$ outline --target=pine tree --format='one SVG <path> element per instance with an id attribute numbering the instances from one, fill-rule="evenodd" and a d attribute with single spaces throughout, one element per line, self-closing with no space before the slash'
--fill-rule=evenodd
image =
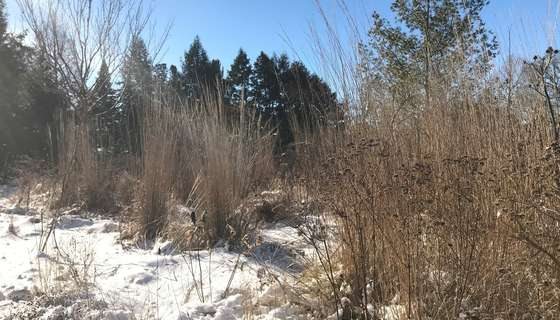
<path id="1" fill-rule="evenodd" d="M 112 82 L 109 68 L 105 60 L 103 60 L 99 70 L 97 78 L 94 86 L 95 104 L 93 110 L 93 114 L 96 126 L 96 135 L 97 147 L 106 149 L 111 147 L 111 137 L 115 140 L 116 144 L 119 144 L 120 137 L 118 127 L 118 121 L 117 102 L 115 90 L 112 87 Z"/>
<path id="2" fill-rule="evenodd" d="M 202 93 L 203 87 L 208 84 L 207 77 L 207 73 L 209 68 L 210 62 L 207 54 L 201 43 L 200 38 L 196 36 L 188 51 L 185 53 L 182 68 L 183 83 L 185 94 L 188 98 L 199 98 Z"/>
<path id="3" fill-rule="evenodd" d="M 28 150 L 28 147 L 22 139 L 26 138 L 31 128 L 27 121 L 27 110 L 25 102 L 25 89 L 26 61 L 31 56 L 31 50 L 23 45 L 23 36 L 14 35 L 7 33 L 7 20 L 5 12 L 5 2 L 0 0 L 0 170 L 14 155 Z"/>
<path id="4" fill-rule="evenodd" d="M 287 96 L 288 106 L 290 113 L 294 115 L 300 125 L 312 130 L 318 125 L 326 125 L 327 119 L 332 118 L 338 106 L 336 95 L 326 83 L 319 77 L 308 70 L 303 63 L 297 61 L 292 63 L 286 77 L 285 83 L 285 88 Z"/>
<path id="5" fill-rule="evenodd" d="M 275 72 L 277 79 L 281 82 L 283 82 L 287 76 L 290 71 L 291 63 L 288 56 L 286 54 L 282 54 L 279 56 L 274 55 L 272 59 L 274 63 L 275 67 Z"/>
<path id="6" fill-rule="evenodd" d="M 0 0 L 0 42 L 3 42 L 4 38 L 6 34 L 7 28 L 7 20 L 5 12 L 6 11 L 5 9 L 6 7 L 5 0 Z"/>
<path id="7" fill-rule="evenodd" d="M 159 63 L 161 64 L 156 64 L 154 67 L 154 81 L 158 84 L 163 86 L 167 83 L 168 73 L 167 64 L 163 63 Z"/>
<path id="8" fill-rule="evenodd" d="M 115 92 L 112 87 L 112 82 L 111 77 L 108 66 L 105 60 L 103 60 L 99 70 L 97 78 L 94 87 L 94 91 L 96 99 L 95 106 L 93 110 L 95 115 L 100 115 L 109 113 L 113 109 L 115 108 L 116 102 Z"/>
<path id="9" fill-rule="evenodd" d="M 394 0 L 390 8 L 396 16 L 393 24 L 374 11 L 373 18 L 374 23 L 369 32 L 369 43 L 361 48 L 369 55 L 362 65 L 363 70 L 375 81 L 379 84 L 388 86 L 396 98 L 416 105 L 422 102 L 417 100 L 422 97 L 428 105 L 430 98 L 430 92 L 436 79 L 442 79 L 448 75 L 462 75 L 466 78 L 470 75 L 487 72 L 490 68 L 491 60 L 495 57 L 498 48 L 496 40 L 492 33 L 487 30 L 481 16 L 482 9 L 488 4 L 488 0 Z"/>
<path id="10" fill-rule="evenodd" d="M 152 66 L 148 51 L 144 42 L 141 38 L 135 36 L 132 41 L 122 69 L 123 86 L 121 90 L 122 108 L 119 116 L 127 142 L 128 146 L 133 153 L 140 153 L 141 137 L 141 130 L 143 109 L 149 105 L 151 95 L 153 91 Z"/>
<path id="11" fill-rule="evenodd" d="M 213 90 L 221 89 L 222 84 L 223 80 L 223 69 L 221 63 L 218 59 L 213 59 L 207 67 L 205 75 L 205 80 L 208 89 Z"/>
<path id="12" fill-rule="evenodd" d="M 293 142 L 293 136 L 290 124 L 290 117 L 291 113 L 294 108 L 290 103 L 292 97 L 297 99 L 300 96 L 295 92 L 288 92 L 287 88 L 294 83 L 290 75 L 291 62 L 286 54 L 282 54 L 279 56 L 275 55 L 271 58 L 274 65 L 274 75 L 275 79 L 273 89 L 276 94 L 274 97 L 276 101 L 274 111 L 274 122 L 278 131 L 279 152 L 284 152 L 287 145 Z"/>
<path id="13" fill-rule="evenodd" d="M 239 105 L 241 102 L 241 98 L 243 95 L 243 102 L 248 102 L 248 93 L 250 90 L 250 80 L 252 73 L 252 69 L 249 58 L 244 50 L 240 49 L 231 67 L 226 80 L 228 88 L 226 93 L 228 102 L 233 105 Z"/>
<path id="14" fill-rule="evenodd" d="M 54 162 L 58 161 L 58 153 L 57 149 L 59 145 L 58 139 L 61 135 L 59 131 L 59 112 L 67 109 L 68 105 L 67 97 L 58 84 L 56 74 L 45 60 L 45 54 L 37 50 L 29 61 L 29 67 L 27 71 L 26 80 L 28 107 L 28 123 L 32 124 L 34 133 L 31 137 L 36 143 L 33 147 L 41 158 L 47 158 Z"/>
<path id="15" fill-rule="evenodd" d="M 152 74 L 152 65 L 147 48 L 143 40 L 138 37 L 134 37 L 132 41 L 123 65 L 122 71 L 125 87 L 132 91 L 133 94 L 139 97 L 150 94 L 152 90 L 153 81 Z"/>
<path id="16" fill-rule="evenodd" d="M 176 97 L 180 97 L 184 94 L 184 90 L 182 84 L 181 75 L 175 65 L 171 65 L 169 71 L 169 78 L 168 85 L 170 89 L 171 94 Z"/>
<path id="17" fill-rule="evenodd" d="M 156 97 L 162 97 L 160 98 L 166 97 L 171 92 L 168 85 L 168 73 L 167 64 L 163 63 L 154 65 L 153 71 L 154 93 Z"/>
<path id="18" fill-rule="evenodd" d="M 277 107 L 280 101 L 280 88 L 278 79 L 276 73 L 274 61 L 265 53 L 261 52 L 257 58 L 253 66 L 253 72 L 250 79 L 251 95 L 257 109 L 258 110 L 266 115 L 271 116 L 275 113 Z"/>

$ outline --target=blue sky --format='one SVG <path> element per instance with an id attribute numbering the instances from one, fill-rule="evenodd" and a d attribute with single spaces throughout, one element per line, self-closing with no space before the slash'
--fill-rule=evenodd
<path id="1" fill-rule="evenodd" d="M 301 59 L 316 71 L 312 50 L 311 25 L 321 30 L 324 25 L 314 0 L 146 0 L 153 9 L 153 19 L 161 27 L 172 21 L 172 27 L 162 55 L 159 60 L 166 63 L 180 65 L 181 58 L 195 36 L 199 35 L 210 57 L 219 58 L 227 71 L 239 48 L 243 47 L 253 60 L 261 50 L 267 52 L 287 53 L 291 57 Z M 495 31 L 500 41 L 502 53 L 507 53 L 508 45 L 508 34 L 511 34 L 511 47 L 514 54 L 522 56 L 531 56 L 545 50 L 546 46 L 559 43 L 555 36 L 559 34 L 556 25 L 559 20 L 559 0 L 491 0 L 491 4 L 485 8 L 483 14 L 489 28 Z M 389 7 L 392 0 L 345 0 L 349 11 L 362 31 L 367 30 L 372 11 L 376 10 L 385 16 L 390 17 Z M 345 17 L 337 4 L 337 0 L 319 0 L 335 29 L 345 38 L 347 25 Z M 7 0 L 9 17 L 12 30 L 21 30 L 20 14 L 14 0 Z"/>

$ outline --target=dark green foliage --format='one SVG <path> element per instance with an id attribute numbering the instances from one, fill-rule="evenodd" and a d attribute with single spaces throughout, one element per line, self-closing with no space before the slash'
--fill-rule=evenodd
<path id="1" fill-rule="evenodd" d="M 103 60 L 99 70 L 97 78 L 94 86 L 94 90 L 96 97 L 95 105 L 93 109 L 94 114 L 98 116 L 103 116 L 103 115 L 111 112 L 115 108 L 116 104 L 116 99 L 115 92 L 112 87 L 111 74 L 110 76 L 109 68 L 105 60 Z"/>
<path id="2" fill-rule="evenodd" d="M 311 74 L 307 68 L 300 62 L 294 62 L 290 64 L 280 57 L 277 64 L 277 68 L 282 79 L 282 89 L 281 99 L 283 108 L 279 111 L 278 115 L 280 122 L 280 137 L 283 143 L 291 142 L 293 138 L 289 129 L 290 121 L 299 126 L 301 129 L 315 131 L 319 125 L 324 126 L 329 124 L 328 121 L 337 110 L 338 105 L 336 94 L 331 91 L 330 87 L 315 74 Z"/>
<path id="3" fill-rule="evenodd" d="M 20 147 L 17 138 L 22 136 L 25 130 L 23 122 L 24 102 L 22 99 L 22 75 L 25 71 L 23 62 L 19 57 L 18 53 L 21 49 L 20 43 L 15 39 L 7 35 L 0 36 L 3 40 L 0 44 L 0 144 L 0 168 L 4 162 L 9 161 L 9 156 L 17 152 Z"/>
<path id="4" fill-rule="evenodd" d="M 118 145 L 122 144 L 122 134 L 118 127 L 121 122 L 119 111 L 117 107 L 117 99 L 116 92 L 112 87 L 112 80 L 108 65 L 104 59 L 99 70 L 97 78 L 94 87 L 95 103 L 92 117 L 95 123 L 96 133 L 96 147 L 105 149 L 115 149 Z"/>
<path id="5" fill-rule="evenodd" d="M 143 109 L 150 105 L 150 98 L 153 91 L 152 64 L 144 41 L 140 37 L 135 37 L 132 41 L 122 69 L 123 86 L 121 96 L 122 102 L 121 117 L 123 125 L 122 130 L 126 137 L 127 145 L 130 151 L 134 153 L 139 153 L 141 148 L 142 124 L 142 119 Z"/>
<path id="6" fill-rule="evenodd" d="M 321 80 L 317 75 L 311 74 L 303 64 L 299 62 L 292 63 L 286 54 L 271 57 L 262 51 L 252 66 L 246 53 L 241 48 L 232 64 L 225 82 L 225 89 L 222 97 L 230 107 L 237 107 L 242 101 L 247 105 L 256 109 L 264 120 L 278 131 L 280 151 L 293 141 L 291 126 L 293 124 L 313 130 L 320 123 L 327 124 L 326 120 L 338 107 L 337 98 L 326 83 Z M 221 66 L 219 60 L 210 60 L 199 38 L 196 37 L 184 57 L 181 76 L 176 70 L 171 69 L 170 87 L 179 90 L 179 78 L 182 78 L 182 90 L 187 98 L 194 99 L 199 99 L 206 93 L 214 94 L 219 92 L 222 76 Z M 296 119 L 296 123 L 291 122 Z"/>
<path id="7" fill-rule="evenodd" d="M 283 151 L 287 145 L 294 141 L 290 125 L 296 125 L 302 128 L 313 130 L 317 124 L 327 124 L 326 119 L 338 106 L 336 96 L 327 85 L 318 76 L 311 74 L 301 62 L 291 63 L 286 55 L 276 56 L 270 58 L 262 51 L 253 66 L 253 73 L 250 79 L 251 90 L 249 98 L 265 119 L 274 125 L 278 130 L 279 150 Z"/>
<path id="8" fill-rule="evenodd" d="M 300 62 L 293 62 L 289 70 L 286 75 L 284 89 L 286 93 L 287 104 L 291 113 L 295 116 L 299 123 L 304 124 L 307 128 L 312 129 L 318 124 L 325 123 L 329 116 L 338 106 L 336 94 L 331 91 L 330 87 L 315 74 L 311 74 L 305 66 Z"/>
<path id="9" fill-rule="evenodd" d="M 182 68 L 183 84 L 183 89 L 186 97 L 192 99 L 197 99 L 201 98 L 205 90 L 218 88 L 218 85 L 222 80 L 223 75 L 221 65 L 218 59 L 210 61 L 206 52 L 202 45 L 199 37 L 197 35 L 187 52 L 185 52 Z"/>
<path id="10" fill-rule="evenodd" d="M 168 96 L 172 97 L 174 94 L 173 90 L 170 86 L 169 79 L 169 72 L 167 66 L 168 65 L 164 63 L 160 63 L 153 66 L 153 72 L 154 94 L 156 99 L 160 101 L 164 101 L 161 99 L 167 99 Z"/>
<path id="11" fill-rule="evenodd" d="M 248 91 L 250 90 L 250 79 L 252 72 L 250 61 L 245 51 L 240 49 L 231 67 L 226 80 L 227 86 L 226 97 L 229 103 L 233 105 L 240 105 L 243 96 L 243 102 L 247 102 Z"/>
<path id="12" fill-rule="evenodd" d="M 18 120 L 19 90 L 17 81 L 14 82 L 23 71 L 23 63 L 18 58 L 17 52 L 19 46 L 15 39 L 6 33 L 6 27 L 5 4 L 3 0 L 0 0 L 0 98 L 0 168 L 8 161 L 8 157 L 13 151 L 15 147 L 15 135 L 13 123 Z"/>
<path id="13" fill-rule="evenodd" d="M 181 76 L 176 66 L 171 64 L 170 68 L 169 77 L 169 87 L 173 89 L 173 93 L 177 95 L 180 95 L 182 91 Z"/>
<path id="14" fill-rule="evenodd" d="M 164 63 L 159 63 L 161 64 L 156 64 L 153 71 L 154 75 L 154 81 L 157 87 L 158 86 L 162 86 L 166 85 L 167 81 L 168 73 L 167 65 Z"/>
<path id="15" fill-rule="evenodd" d="M 0 42 L 2 42 L 3 41 L 6 34 L 7 28 L 7 21 L 5 13 L 6 3 L 5 5 L 5 0 L 0 0 Z"/>
<path id="16" fill-rule="evenodd" d="M 221 85 L 221 84 L 223 80 L 223 72 L 222 68 L 221 63 L 218 59 L 213 59 L 210 63 L 208 67 L 207 75 L 206 76 L 206 80 L 208 83 L 210 88 L 216 88 Z"/>
<path id="17" fill-rule="evenodd" d="M 45 62 L 44 54 L 40 52 L 35 52 L 28 71 L 27 72 L 26 82 L 29 108 L 27 121 L 34 129 L 31 138 L 36 143 L 31 145 L 33 152 L 29 152 L 44 160 L 45 155 L 49 154 L 48 160 L 57 161 L 57 153 L 59 133 L 59 117 L 63 111 L 69 105 L 65 94 L 58 84 L 55 72 Z"/>
<path id="18" fill-rule="evenodd" d="M 182 71 L 185 85 L 187 86 L 186 90 L 191 87 L 198 87 L 199 82 L 205 82 L 202 80 L 206 80 L 206 73 L 209 63 L 209 59 L 207 54 L 198 36 L 194 40 L 189 49 L 185 54 L 182 67 Z"/>
<path id="19" fill-rule="evenodd" d="M 251 94 L 253 103 L 260 112 L 271 115 L 275 113 L 277 107 L 280 101 L 280 81 L 276 74 L 274 61 L 265 53 L 261 52 L 257 58 L 253 66 L 253 73 L 250 78 Z"/>
<path id="20" fill-rule="evenodd" d="M 56 136 L 49 139 L 47 130 L 48 126 L 52 129 L 54 111 L 62 102 L 55 87 L 52 75 L 43 65 L 40 54 L 23 45 L 23 35 L 15 35 L 6 32 L 7 26 L 4 12 L 5 6 L 4 1 L 0 0 L 0 172 L 3 171 L 4 166 L 22 155 L 46 157 L 49 142 L 52 143 Z"/>

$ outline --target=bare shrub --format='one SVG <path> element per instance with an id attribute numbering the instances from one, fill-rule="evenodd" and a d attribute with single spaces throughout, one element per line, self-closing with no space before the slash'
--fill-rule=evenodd
<path id="1" fill-rule="evenodd" d="M 94 263 L 95 253 L 91 243 L 79 241 L 75 239 L 71 239 L 68 243 L 61 244 L 55 248 L 49 248 L 48 254 L 37 257 L 38 275 L 35 291 L 35 295 L 44 296 L 50 299 L 69 299 L 74 302 L 77 299 L 85 299 L 88 301 L 93 298 L 93 291 L 95 288 L 95 282 L 96 272 Z"/>

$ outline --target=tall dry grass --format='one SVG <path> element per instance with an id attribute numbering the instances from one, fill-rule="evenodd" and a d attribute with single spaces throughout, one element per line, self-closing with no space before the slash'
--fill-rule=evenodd
<path id="1" fill-rule="evenodd" d="M 79 205 L 89 209 L 100 210 L 107 212 L 114 210 L 116 205 L 113 195 L 114 190 L 113 171 L 113 162 L 110 155 L 96 148 L 94 141 L 95 133 L 95 127 L 91 122 L 79 121 L 74 113 L 69 113 L 65 115 L 59 114 L 60 129 L 57 150 L 57 181 L 54 192 L 56 196 L 52 205 L 56 207 Z"/>
<path id="2" fill-rule="evenodd" d="M 247 110 L 243 106 L 235 107 L 226 107 L 212 99 L 202 101 L 196 104 L 171 106 L 164 98 L 147 111 L 145 116 L 142 158 L 141 191 L 139 198 L 139 214 L 141 230 L 151 239 L 164 230 L 166 223 L 173 210 L 172 204 L 180 203 L 189 207 L 192 213 L 189 217 L 176 217 L 193 224 L 193 230 L 202 234 L 202 238 L 211 243 L 221 240 L 231 240 L 240 241 L 255 224 L 253 218 L 245 212 L 238 210 L 244 199 L 258 187 L 266 186 L 272 177 L 272 148 L 274 143 L 272 134 L 260 127 L 265 125 L 260 122 L 255 112 Z"/>
<path id="3" fill-rule="evenodd" d="M 395 303 L 405 307 L 405 318 L 530 319 L 551 318 L 559 314 L 560 270 L 558 244 L 560 233 L 559 173 L 560 155 L 550 131 L 544 101 L 523 87 L 509 105 L 496 99 L 496 90 L 488 85 L 488 90 L 478 95 L 464 91 L 459 95 L 451 95 L 452 88 L 440 91 L 447 94 L 433 95 L 435 104 L 411 114 L 402 114 L 398 108 L 378 106 L 375 120 L 357 118 L 346 126 L 344 134 L 323 131 L 320 139 L 302 135 L 313 150 L 303 170 L 307 188 L 334 219 L 334 241 L 318 251 L 329 251 L 335 261 L 325 267 L 337 305 L 342 297 L 349 297 L 357 314 L 381 313 L 382 307 Z M 339 273 L 329 268 L 340 263 Z"/>
<path id="4" fill-rule="evenodd" d="M 150 96 L 150 104 L 143 108 L 141 137 L 141 152 L 137 155 L 113 155 L 105 150 L 94 147 L 98 132 L 94 129 L 95 123 L 78 123 L 71 113 L 61 120 L 61 143 L 58 147 L 58 177 L 53 190 L 56 194 L 54 206 L 60 207 L 78 204 L 89 210 L 98 209 L 104 212 L 120 212 L 134 224 L 133 231 L 143 240 L 150 240 L 159 237 L 170 237 L 189 247 L 205 246 L 223 240 L 238 243 L 257 225 L 255 215 L 241 208 L 244 201 L 252 192 L 268 185 L 274 176 L 273 157 L 274 136 L 255 111 L 244 106 L 224 106 L 219 99 L 206 98 L 196 102 L 183 103 L 162 91 Z M 187 212 L 180 212 L 179 207 L 188 208 Z M 205 97 L 215 97 L 209 91 Z"/>
<path id="5" fill-rule="evenodd" d="M 327 31 L 325 39 L 318 37 L 314 45 L 322 67 L 335 85 L 347 107 L 344 128 L 324 127 L 316 133 L 296 127 L 297 169 L 293 180 L 304 185 L 306 194 L 319 204 L 311 213 L 318 216 L 313 225 L 302 226 L 303 233 L 314 247 L 321 274 L 312 275 L 312 282 L 321 284 L 308 292 L 323 299 L 331 308 L 321 310 L 325 317 L 335 312 L 338 319 L 377 319 L 391 310 L 404 319 L 551 319 L 560 314 L 560 255 L 559 148 L 550 129 L 549 104 L 544 96 L 534 91 L 544 85 L 535 83 L 527 64 L 512 57 L 493 74 L 475 77 L 456 72 L 462 66 L 455 66 L 439 77 L 432 77 L 431 105 L 398 102 L 391 98 L 391 91 L 372 81 L 355 67 L 361 59 L 360 52 L 345 52 L 348 41 L 341 40 L 325 13 L 321 10 Z M 347 15 L 351 43 L 364 43 L 352 17 Z M 394 91 L 408 93 L 412 88 L 401 87 Z"/>

